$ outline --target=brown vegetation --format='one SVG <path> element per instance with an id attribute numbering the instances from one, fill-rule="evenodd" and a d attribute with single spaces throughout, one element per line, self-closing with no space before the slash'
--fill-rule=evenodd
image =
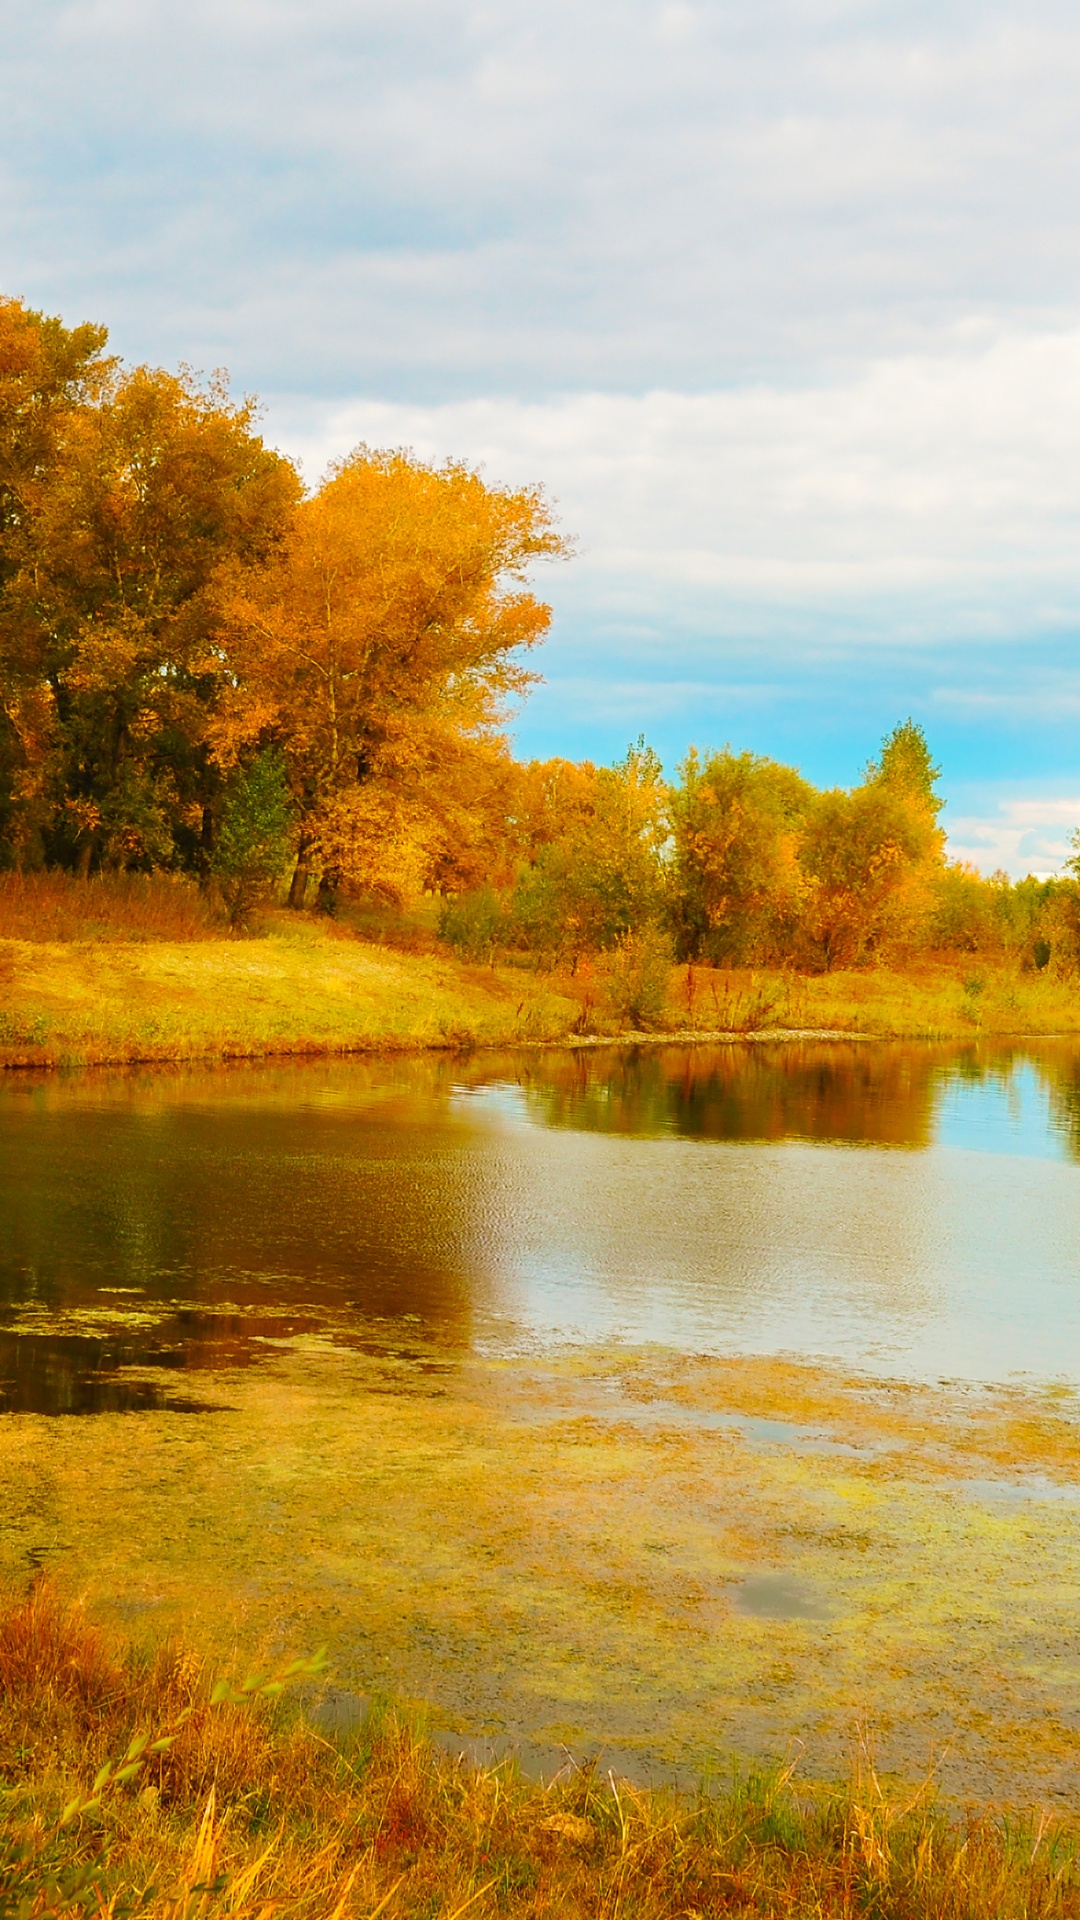
<path id="1" fill-rule="evenodd" d="M 527 1782 L 508 1765 L 484 1771 L 446 1756 L 389 1710 L 375 1711 L 354 1738 L 332 1743 L 295 1715 L 259 1705 L 281 1685 L 270 1675 L 252 1676 L 241 1691 L 211 1686 L 199 1655 L 170 1646 L 144 1654 L 111 1642 L 40 1582 L 25 1599 L 10 1599 L 0 1620 L 0 1750 L 5 1755 L 0 1820 L 0 1900 L 6 1913 L 23 1915 L 246 1916 L 290 1915 L 362 1920 L 507 1915 L 702 1920 L 705 1915 L 813 1917 L 817 1920 L 977 1920 L 1080 1914 L 1077 1833 L 1051 1816 L 949 1815 L 935 1802 L 931 1783 L 907 1797 L 885 1791 L 864 1748 L 847 1789 L 811 1795 L 796 1788 L 793 1767 L 751 1773 L 696 1796 L 641 1792 L 611 1774 L 569 1764 L 548 1784 Z"/>

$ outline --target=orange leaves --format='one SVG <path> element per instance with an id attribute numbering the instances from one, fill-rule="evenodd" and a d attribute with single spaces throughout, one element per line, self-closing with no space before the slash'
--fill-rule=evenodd
<path id="1" fill-rule="evenodd" d="M 228 774 L 272 744 L 285 755 L 303 866 L 400 891 L 469 866 L 469 847 L 491 844 L 490 804 L 499 786 L 506 702 L 531 683 L 521 658 L 546 630 L 550 612 L 526 586 L 531 562 L 565 551 L 538 490 L 489 487 L 464 465 L 426 466 L 406 454 L 357 450 L 306 500 L 294 469 L 256 433 L 253 402 L 232 403 L 222 377 L 200 386 L 187 370 L 126 369 L 103 357 L 103 330 L 75 329 L 0 300 L 0 828 L 17 857 L 92 870 L 101 864 L 178 865 L 207 872 Z"/>
<path id="2" fill-rule="evenodd" d="M 539 493 L 490 488 L 463 466 L 428 467 L 401 453 L 375 453 L 363 448 L 333 468 L 321 491 L 300 506 L 277 556 L 260 574 L 239 581 L 229 611 L 228 657 L 236 678 L 215 720 L 214 751 L 224 764 L 248 741 L 272 732 L 286 756 L 309 852 L 320 863 L 369 886 L 380 866 L 393 891 L 420 884 L 440 852 L 442 814 L 457 811 L 457 830 L 468 834 L 468 764 L 497 733 L 507 695 L 523 690 L 530 679 L 516 655 L 545 632 L 550 611 L 519 585 L 530 560 L 563 550 Z"/>
<path id="3" fill-rule="evenodd" d="M 171 864 L 194 817 L 201 823 L 219 783 L 205 750 L 206 724 L 224 668 L 220 629 L 224 582 L 235 569 L 263 565 L 301 495 L 297 475 L 255 432 L 252 405 L 232 405 L 220 380 L 203 389 L 189 376 L 140 367 L 127 372 L 101 357 L 102 329 L 74 330 L 0 302 L 0 684 L 9 731 L 9 835 L 16 849 L 33 844 L 33 857 L 66 863 Z M 50 707 L 48 732 L 23 721 L 45 703 Z"/>

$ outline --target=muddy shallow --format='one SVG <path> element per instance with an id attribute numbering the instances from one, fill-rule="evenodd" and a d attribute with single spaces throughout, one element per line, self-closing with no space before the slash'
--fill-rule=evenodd
<path id="1" fill-rule="evenodd" d="M 1080 1788 L 1080 1401 L 1080 1217 L 1075 1046 L 1021 1050 L 866 1048 L 362 1064 L 17 1082 L 0 1092 L 0 1375 L 0 1565 L 13 1579 L 43 1565 L 140 1628 L 184 1627 L 216 1651 L 332 1642 L 335 1713 L 378 1691 L 424 1703 L 447 1734 L 547 1762 L 568 1745 L 646 1778 L 725 1766 L 732 1751 L 781 1752 L 800 1739 L 809 1772 L 841 1769 L 857 1722 L 873 1723 L 883 1765 L 914 1774 L 938 1757 L 950 1791 L 1046 1798 Z"/>

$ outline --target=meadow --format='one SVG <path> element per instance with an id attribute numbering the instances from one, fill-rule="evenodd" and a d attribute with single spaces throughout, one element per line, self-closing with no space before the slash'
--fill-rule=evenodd
<path id="1" fill-rule="evenodd" d="M 621 1037 L 772 1036 L 784 1032 L 919 1038 L 1062 1034 L 1080 1031 L 1080 997 L 1072 980 L 967 956 L 940 957 L 903 972 L 873 967 L 819 973 L 669 964 L 628 944 L 570 968 L 544 969 L 530 955 L 484 963 L 460 959 L 434 932 L 435 905 L 414 916 L 358 915 L 337 920 L 311 913 L 265 912 L 247 934 L 231 934 L 193 883 L 164 876 L 117 875 L 81 881 L 59 874 L 0 876 L 0 1062 L 9 1066 L 57 1066 L 439 1047 L 452 1048 Z"/>

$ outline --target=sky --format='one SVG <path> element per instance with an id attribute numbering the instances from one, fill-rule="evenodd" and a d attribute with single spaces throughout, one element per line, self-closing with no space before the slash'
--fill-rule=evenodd
<path id="1" fill-rule="evenodd" d="M 521 752 L 612 759 L 643 732 L 672 769 L 691 743 L 773 754 L 822 784 L 850 784 L 897 720 L 919 719 L 942 768 L 950 851 L 988 870 L 1055 871 L 1080 818 L 1080 12 L 1051 0 L 905 0 L 478 0 L 5 0 L 0 63 L 0 288 L 71 322 L 101 320 L 125 359 L 230 371 L 236 389 L 262 396 L 266 437 L 301 461 L 309 482 L 359 441 L 470 461 L 496 484 L 542 482 L 577 550 L 536 582 L 555 610 L 537 688 L 515 724 Z"/>

